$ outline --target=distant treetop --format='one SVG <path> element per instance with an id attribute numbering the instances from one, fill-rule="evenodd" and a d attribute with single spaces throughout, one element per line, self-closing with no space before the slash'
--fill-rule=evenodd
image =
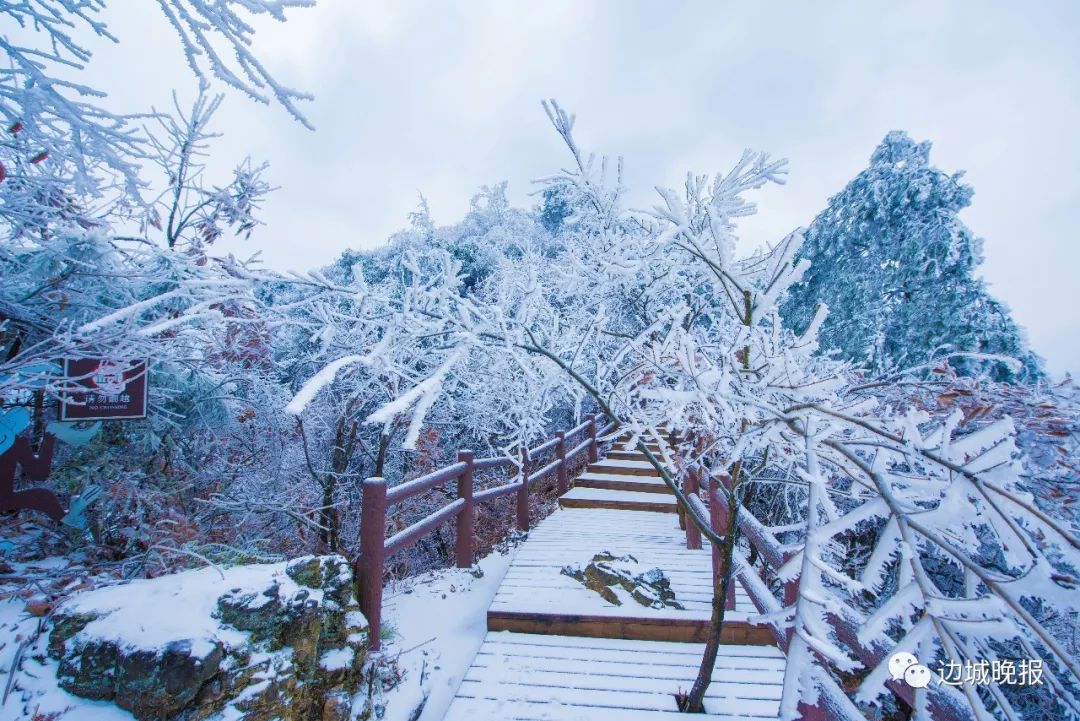
<path id="1" fill-rule="evenodd" d="M 1028 347 L 1024 334 L 1011 318 L 1008 307 L 991 296 L 984 281 L 975 274 L 982 259 L 982 243 L 958 217 L 959 212 L 970 204 L 974 190 L 962 181 L 963 171 L 950 174 L 930 165 L 930 141 L 916 142 L 903 131 L 890 131 L 871 156 L 870 165 L 833 198 L 809 227 L 800 255 L 813 263 L 782 309 L 786 321 L 798 329 L 809 323 L 819 302 L 831 310 L 821 332 L 821 346 L 876 373 L 914 367 L 951 354 L 950 363 L 963 374 L 987 372 L 997 380 L 1032 381 L 1042 377 L 1041 361 Z M 1014 363 L 982 359 L 970 354 L 1001 355 L 1015 359 Z"/>

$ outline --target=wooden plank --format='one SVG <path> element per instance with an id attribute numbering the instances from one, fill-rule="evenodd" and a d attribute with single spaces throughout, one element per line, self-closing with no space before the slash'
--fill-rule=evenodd
<path id="1" fill-rule="evenodd" d="M 617 511 L 603 510 L 592 511 L 567 511 L 568 515 L 558 516 L 554 514 L 545 519 L 543 523 L 538 524 L 538 528 L 545 526 L 557 526 L 581 528 L 580 524 L 587 519 L 589 523 L 612 528 L 621 528 L 626 532 L 632 532 L 636 529 L 662 529 L 673 534 L 679 533 L 677 524 L 673 524 L 670 518 L 663 514 L 643 515 L 635 518 L 633 524 L 627 524 L 627 518 Z"/>
<path id="2" fill-rule="evenodd" d="M 639 539 L 614 537 L 592 534 L 567 534 L 559 539 L 543 537 L 530 539 L 530 543 L 526 544 L 519 549 L 519 555 L 524 554 L 531 558 L 550 558 L 555 565 L 563 565 L 574 560 L 590 560 L 594 554 L 600 551 L 608 551 L 619 554 L 630 554 L 642 564 L 649 563 L 648 559 L 672 563 L 674 567 L 662 570 L 677 572 L 682 564 L 696 572 L 698 568 L 711 571 L 711 554 L 706 550 L 688 550 L 681 544 L 661 543 L 662 537 L 651 543 L 641 543 Z"/>
<path id="3" fill-rule="evenodd" d="M 625 510 L 674 514 L 677 510 L 676 497 L 661 494 L 619 491 L 576 487 L 559 498 L 559 503 L 562 508 L 580 508 Z"/>
<path id="4" fill-rule="evenodd" d="M 560 507 L 567 508 L 591 508 L 636 511 L 655 512 L 668 512 L 672 514 L 677 514 L 677 506 L 659 503 L 636 501 L 612 500 L 595 500 L 576 498 L 568 499 L 564 497 L 559 500 Z"/>
<path id="5" fill-rule="evenodd" d="M 604 662 L 593 659 L 564 659 L 528 655 L 529 673 L 583 673 L 582 667 L 588 663 L 595 674 L 636 680 L 646 678 L 662 681 L 685 681 L 696 677 L 701 657 L 700 651 L 693 659 L 694 663 L 677 665 L 660 663 L 625 663 L 617 660 Z M 732 686 L 731 693 L 746 693 L 753 697 L 768 698 L 776 693 L 776 687 L 782 687 L 784 666 L 763 668 L 742 668 L 725 665 L 722 658 L 714 669 L 713 678 L 716 682 Z M 475 658 L 471 668 L 480 669 L 504 669 L 515 662 L 516 658 L 481 651 Z M 567 668 L 567 664 L 573 664 L 576 670 Z M 630 657 L 636 656 L 636 652 L 629 652 Z"/>
<path id="6" fill-rule="evenodd" d="M 707 609 L 711 607 L 712 591 L 702 591 L 687 590 L 684 586 L 676 594 L 676 600 L 688 609 L 703 608 Z M 561 590 L 566 587 L 553 585 L 547 586 L 526 580 L 507 579 L 502 586 L 506 589 L 506 596 L 522 596 L 535 593 L 546 588 L 557 589 Z M 736 593 L 736 610 L 745 613 L 754 613 L 749 597 Z"/>
<path id="7" fill-rule="evenodd" d="M 621 450 L 617 443 L 606 455 L 606 459 L 617 460 L 631 460 L 648 462 L 646 456 L 636 449 L 630 450 Z"/>
<path id="8" fill-rule="evenodd" d="M 618 543 L 599 543 L 592 539 L 582 539 L 575 549 L 569 550 L 570 544 L 544 546 L 538 543 L 526 552 L 522 549 L 519 566 L 538 566 L 560 568 L 568 564 L 589 562 L 599 552 L 609 552 L 617 556 L 631 555 L 643 567 L 660 566 L 669 577 L 680 576 L 692 576 L 712 585 L 712 571 L 708 564 L 709 558 L 708 554 L 700 554 L 699 558 L 678 553 L 677 549 L 670 551 L 644 551 L 640 548 L 631 545 Z"/>
<path id="9" fill-rule="evenodd" d="M 504 632 L 486 634 L 484 642 L 488 647 L 505 647 L 522 646 L 527 648 L 530 654 L 541 648 L 559 648 L 575 653 L 588 653 L 604 651 L 616 651 L 623 653 L 661 654 L 666 657 L 690 656 L 699 659 L 703 648 L 700 644 L 669 642 L 644 642 L 615 639 L 546 636 Z M 718 663 L 726 658 L 753 658 L 770 659 L 781 663 L 785 662 L 785 655 L 775 646 L 729 646 L 720 650 Z"/>
<path id="10" fill-rule="evenodd" d="M 563 566 L 590 562 L 597 552 L 605 551 L 620 556 L 629 555 L 638 560 L 638 564 L 643 570 L 658 565 L 670 579 L 678 577 L 697 580 L 711 588 L 712 584 L 712 571 L 698 559 L 681 558 L 674 554 L 668 557 L 635 553 L 635 548 L 611 544 L 603 545 L 583 544 L 578 550 L 560 555 L 557 551 L 549 553 L 544 549 L 532 552 L 520 559 L 515 558 L 514 568 L 534 567 L 555 569 L 556 575 Z"/>
<path id="11" fill-rule="evenodd" d="M 512 568 L 508 573 L 506 579 L 514 585 L 532 585 L 542 587 L 577 587 L 577 581 L 561 573 L 561 566 L 542 564 L 533 565 L 521 564 Z M 677 594 L 681 591 L 685 593 L 702 595 L 711 598 L 713 591 L 711 575 L 674 572 L 665 574 L 671 583 L 672 590 Z M 742 591 L 741 586 L 736 585 L 736 594 L 749 600 L 749 596 Z M 652 567 L 656 564 L 642 564 L 643 570 Z"/>
<path id="12" fill-rule="evenodd" d="M 703 622 L 710 618 L 711 604 L 689 601 L 684 604 L 684 608 L 649 609 L 632 602 L 621 605 L 612 604 L 598 597 L 568 594 L 568 589 L 539 589 L 534 587 L 526 589 L 509 589 L 496 595 L 490 608 L 495 611 L 502 611 L 531 616 L 569 614 L 577 616 L 600 616 L 616 618 L 648 618 L 660 622 L 678 622 L 682 621 Z M 730 620 L 748 621 L 747 614 L 734 611 Z M 553 597 L 536 599 L 540 595 Z"/>
<path id="13" fill-rule="evenodd" d="M 607 511 L 601 511 L 594 514 L 590 513 L 587 517 L 592 519 L 598 523 L 605 523 L 609 525 L 617 525 L 625 520 L 621 515 L 615 512 Z M 651 525 L 660 525 L 660 521 L 668 525 L 671 521 L 662 516 L 655 516 L 650 519 L 642 518 L 641 521 L 649 523 Z M 562 519 L 558 519 L 554 522 L 573 525 L 567 517 Z M 547 520 L 553 519 L 549 517 Z"/>
<path id="14" fill-rule="evenodd" d="M 609 473 L 629 475 L 636 475 L 655 476 L 657 472 L 655 468 L 647 461 L 620 460 L 616 459 L 606 460 L 606 459 L 587 465 L 587 471 L 601 473 Z"/>
<path id="15" fill-rule="evenodd" d="M 635 544 L 639 549 L 643 548 L 660 550 L 665 549 L 687 550 L 685 543 L 685 535 L 678 527 L 677 520 L 665 513 L 650 514 L 639 511 L 640 516 L 653 515 L 661 515 L 671 521 L 670 528 L 652 528 L 647 526 L 640 529 L 638 533 L 630 533 L 623 529 L 601 525 L 588 531 L 560 526 L 530 531 L 530 540 L 538 544 L 546 542 L 559 542 L 565 546 L 569 545 L 564 539 L 569 538 L 610 540 L 630 544 Z M 568 512 L 581 509 L 563 509 Z"/>
<path id="16" fill-rule="evenodd" d="M 537 702 L 507 699 L 472 698 L 458 697 L 449 709 L 443 721 L 686 721 L 686 714 L 669 711 L 648 711 L 590 706 L 571 706 L 550 702 Z M 754 721 L 758 719 L 768 719 L 775 721 L 776 713 L 757 717 L 730 711 L 731 701 L 706 702 L 707 718 L 711 721 Z"/>
<path id="17" fill-rule="evenodd" d="M 458 696 L 465 698 L 487 698 L 497 700 L 502 699 L 540 703 L 552 703 L 579 706 L 649 711 L 677 711 L 675 693 L 680 689 L 676 688 L 665 694 L 658 693 L 571 688 L 556 686 L 536 686 L 506 681 L 498 685 L 480 683 L 466 679 L 459 688 Z M 751 715 L 763 718 L 775 717 L 779 707 L 778 701 L 746 698 L 737 699 L 740 714 Z M 732 699 L 713 699 L 718 704 L 731 703 Z"/>
<path id="18" fill-rule="evenodd" d="M 574 483 L 575 487 L 593 488 L 674 495 L 660 477 L 598 473 L 584 473 Z"/>
<path id="19" fill-rule="evenodd" d="M 659 618 L 558 613 L 536 613 L 501 610 L 493 606 L 488 613 L 488 631 L 509 631 L 523 633 L 627 639 L 649 641 L 670 641 L 704 643 L 707 638 L 710 625 L 709 619 L 691 618 Z M 771 645 L 776 642 L 770 627 L 752 625 L 743 621 L 725 621 L 720 641 L 725 644 Z"/>
<path id="20" fill-rule="evenodd" d="M 638 676 L 618 672 L 627 670 L 616 666 L 609 668 L 603 665 L 573 669 L 539 669 L 530 659 L 497 659 L 487 656 L 489 660 L 506 662 L 502 664 L 496 663 L 489 666 L 473 665 L 463 680 L 479 683 L 498 683 L 504 680 L 507 671 L 518 672 L 520 685 L 544 687 L 570 687 L 582 690 L 640 692 L 658 694 L 671 694 L 681 687 L 684 691 L 694 681 L 696 669 L 683 669 L 682 673 L 663 676 L 651 673 L 646 667 Z M 758 672 L 749 676 L 734 674 L 738 680 L 728 680 L 716 673 L 707 693 L 707 698 L 737 696 L 741 699 L 768 700 L 779 701 L 782 690 L 782 679 L 778 682 L 776 672 Z"/>
<path id="21" fill-rule="evenodd" d="M 519 656 L 528 658 L 535 668 L 543 670 L 565 670 L 569 668 L 581 668 L 583 664 L 595 664 L 603 667 L 605 673 L 628 675 L 654 675 L 665 678 L 683 677 L 697 672 L 703 650 L 703 644 L 678 644 L 695 649 L 693 654 L 677 654 L 655 651 L 643 651 L 637 648 L 620 651 L 604 649 L 583 649 L 541 646 L 532 647 L 508 644 L 485 644 L 476 657 L 475 664 L 481 666 L 497 665 Z M 765 683 L 781 683 L 786 661 L 782 658 L 725 655 L 727 650 L 733 648 L 761 649 L 775 647 L 755 646 L 725 646 L 718 657 L 713 677 L 752 679 Z M 552 637 L 528 634 L 516 634 L 536 638 L 571 638 L 567 637 Z M 575 640 L 616 640 L 583 637 Z M 633 641 L 647 646 L 662 643 Z M 507 635 L 492 632 L 491 636 Z"/>
<path id="22" fill-rule="evenodd" d="M 530 573 L 531 569 L 524 567 L 513 568 L 513 573 L 508 573 L 503 584 L 508 588 L 564 588 L 575 587 L 578 582 L 574 579 L 569 583 L 563 581 L 567 576 L 560 578 L 550 578 L 546 575 Z M 676 594 L 676 600 L 699 598 L 704 602 L 710 601 L 714 592 L 712 585 L 704 580 L 696 584 L 693 579 L 673 574 L 668 576 L 672 583 L 673 590 Z M 750 597 L 737 586 L 735 595 L 750 601 Z"/>
<path id="23" fill-rule="evenodd" d="M 516 585 L 530 585 L 551 588 L 580 588 L 577 581 L 561 573 L 559 566 L 538 564 L 534 566 L 522 564 L 512 568 L 512 573 L 508 573 L 507 578 Z M 672 572 L 667 575 L 673 591 L 678 595 L 680 591 L 691 594 L 702 594 L 711 598 L 713 587 L 710 576 L 703 574 L 694 574 Z M 750 600 L 747 594 L 739 592 L 740 587 L 736 585 L 736 594 Z M 643 564 L 643 570 L 651 567 L 655 564 Z"/>

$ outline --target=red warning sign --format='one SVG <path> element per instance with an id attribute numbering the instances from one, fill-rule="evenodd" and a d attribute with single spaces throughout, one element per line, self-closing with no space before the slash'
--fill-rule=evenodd
<path id="1" fill-rule="evenodd" d="M 135 419 L 147 416 L 147 370 L 148 364 L 146 360 L 79 359 L 64 359 L 64 369 L 68 389 L 63 394 L 60 406 L 60 421 Z"/>

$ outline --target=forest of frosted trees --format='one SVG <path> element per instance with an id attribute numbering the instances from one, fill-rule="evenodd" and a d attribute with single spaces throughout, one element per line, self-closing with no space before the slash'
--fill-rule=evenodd
<path id="1" fill-rule="evenodd" d="M 202 89 L 195 102 L 138 118 L 110 114 L 92 89 L 62 77 L 93 60 L 70 29 L 109 37 L 96 18 L 102 2 L 42 1 L 0 4 L 0 11 L 24 30 L 0 39 L 9 61 L 0 81 L 0 452 L 55 431 L 61 441 L 47 482 L 16 477 L 16 489 L 45 485 L 70 513 L 64 524 L 25 512 L 0 518 L 0 545 L 15 554 L 78 555 L 94 573 L 117 580 L 157 577 L 190 567 L 253 563 L 319 553 L 358 554 L 362 479 L 378 475 L 398 484 L 449 463 L 458 448 L 507 457 L 594 412 L 605 413 L 638 440 L 675 427 L 699 439 L 695 462 L 732 473 L 731 505 L 792 533 L 803 594 L 779 614 L 795 631 L 781 712 L 794 719 L 798 702 L 822 693 L 843 697 L 847 719 L 888 711 L 887 668 L 862 669 L 825 618 L 839 614 L 859 628 L 859 640 L 933 659 L 1037 657 L 1045 661 L 1047 684 L 1034 691 L 1005 686 L 938 690 L 926 703 L 981 718 L 1040 719 L 1080 714 L 1078 435 L 1080 400 L 1071 381 L 1052 380 L 1007 309 L 980 280 L 981 242 L 958 216 L 974 194 L 960 176 L 933 166 L 929 144 L 892 131 L 869 156 L 868 166 L 802 228 L 742 255 L 737 250 L 738 220 L 756 212 L 755 192 L 786 180 L 788 163 L 751 150 L 710 176 L 687 175 L 680 188 L 659 188 L 653 209 L 626 208 L 622 158 L 601 158 L 576 144 L 573 116 L 551 100 L 542 108 L 565 147 L 530 207 L 514 207 L 503 184 L 480 188 L 460 221 L 437 226 L 423 200 L 384 246 L 346 252 L 326 267 L 283 274 L 216 251 L 219 237 L 240 234 L 258 246 L 262 209 L 275 200 L 260 163 L 241 159 L 228 177 L 212 177 L 205 160 L 224 146 L 212 133 L 221 98 L 207 82 L 262 99 L 305 122 L 297 103 L 307 97 L 274 81 L 250 49 L 246 12 L 283 15 L 310 2 L 161 0 L 164 21 L 175 27 Z M 149 360 L 150 412 L 144 420 L 64 428 L 54 413 L 64 383 L 57 360 L 72 357 Z M 391 570 L 400 577 L 452 563 L 453 546 L 437 536 L 425 540 Z M 731 538 L 729 579 L 751 567 L 747 548 Z M 487 548 L 509 523 L 509 511 L 494 509 Z M 29 525 L 46 528 L 28 549 L 19 539 Z M 430 510 L 405 504 L 400 523 Z"/>

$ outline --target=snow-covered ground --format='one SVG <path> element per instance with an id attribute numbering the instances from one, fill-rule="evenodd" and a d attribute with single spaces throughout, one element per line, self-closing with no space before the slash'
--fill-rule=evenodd
<path id="1" fill-rule="evenodd" d="M 408 721 L 418 706 L 426 704 L 417 721 L 441 721 L 486 632 L 486 613 L 516 549 L 492 553 L 471 570 L 447 569 L 400 581 L 387 587 L 384 599 L 384 639 L 381 657 L 395 660 L 402 680 L 380 700 L 386 706 L 384 721 Z M 0 721 L 14 721 L 32 718 L 34 713 L 56 714 L 59 721 L 132 721 L 132 715 L 109 702 L 96 702 L 71 695 L 56 685 L 57 662 L 45 655 L 48 627 L 38 633 L 42 619 L 27 613 L 25 599 L 14 597 L 0 602 L 0 697 L 8 690 L 6 703 L 0 706 Z M 124 603 L 126 617 L 135 628 L 156 625 L 184 635 L 183 623 L 190 620 L 193 628 L 208 621 L 210 615 L 207 609 L 178 616 L 166 624 L 152 605 L 162 600 L 159 593 L 145 597 L 129 592 L 143 581 L 98 591 Z M 176 576 L 195 576 L 212 584 L 223 583 L 215 570 L 209 568 Z M 168 580 L 158 579 L 153 586 L 178 591 Z M 118 633 L 122 617 L 106 619 Z M 233 573 L 246 573 L 242 567 L 228 570 L 231 583 Z M 125 599 L 130 595 L 134 610 L 128 613 Z M 14 680 L 10 674 L 17 662 L 19 669 Z M 360 702 L 354 706 L 357 712 L 364 706 Z"/>
<path id="2" fill-rule="evenodd" d="M 415 721 L 441 721 L 485 636 L 487 610 L 517 549 L 502 553 L 497 551 L 486 557 L 473 570 L 455 569 L 443 570 L 408 579 L 387 588 L 384 600 L 384 627 L 391 629 L 392 636 L 384 641 L 382 654 L 388 658 L 396 658 L 404 674 L 401 683 L 387 694 L 385 721 L 409 721 L 413 712 L 423 702 L 425 707 Z M 476 568 L 484 573 L 479 578 Z"/>
<path id="3" fill-rule="evenodd" d="M 47 638 L 47 629 L 37 634 L 41 619 L 26 613 L 24 599 L 13 598 L 0 602 L 0 698 L 7 697 L 0 707 L 0 721 L 28 721 L 36 712 L 47 719 L 49 714 L 58 714 L 59 719 L 85 721 L 133 721 L 131 714 L 110 703 L 92 701 L 74 696 L 58 687 L 56 678 L 57 662 L 45 656 L 44 649 Z M 15 678 L 11 676 L 18 655 L 22 656 Z"/>

